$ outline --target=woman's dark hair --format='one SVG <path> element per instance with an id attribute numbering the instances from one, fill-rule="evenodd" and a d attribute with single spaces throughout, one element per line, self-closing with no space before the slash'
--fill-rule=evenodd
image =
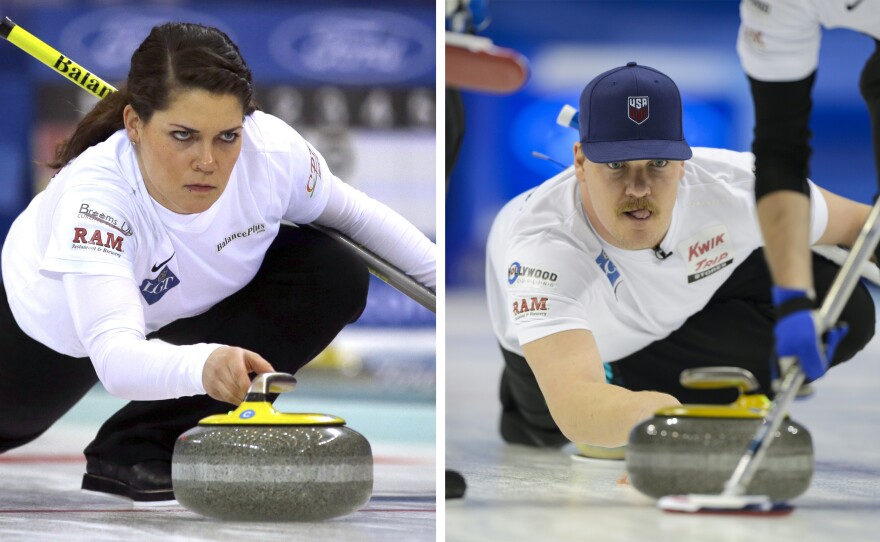
<path id="1" fill-rule="evenodd" d="M 238 48 L 225 33 L 216 28 L 190 23 L 168 23 L 154 27 L 132 56 L 130 69 L 126 83 L 120 90 L 105 97 L 78 123 L 72 136 L 59 144 L 53 161 L 48 164 L 52 168 L 62 168 L 89 147 L 101 142 L 124 127 L 123 110 L 129 103 L 144 122 L 148 122 L 154 113 L 168 108 L 173 91 L 180 89 L 201 89 L 214 93 L 235 95 L 241 102 L 245 115 L 251 114 L 257 107 L 254 98 L 251 72 L 242 57 Z"/>

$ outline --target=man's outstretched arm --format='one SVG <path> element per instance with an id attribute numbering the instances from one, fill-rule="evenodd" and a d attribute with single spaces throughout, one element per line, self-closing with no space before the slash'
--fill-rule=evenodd
<path id="1" fill-rule="evenodd" d="M 610 448 L 625 445 L 631 430 L 636 424 L 651 417 L 658 408 L 678 405 L 679 401 L 669 394 L 649 391 L 633 392 L 621 387 L 606 383 L 603 365 L 592 333 L 586 330 L 570 330 L 557 333 L 523 345 L 525 357 L 536 377 L 554 420 L 564 435 L 572 441 Z"/>

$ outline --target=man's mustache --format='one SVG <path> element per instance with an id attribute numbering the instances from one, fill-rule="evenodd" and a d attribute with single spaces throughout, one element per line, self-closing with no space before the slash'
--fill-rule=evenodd
<path id="1" fill-rule="evenodd" d="M 643 197 L 641 198 L 636 198 L 628 200 L 618 205 L 615 210 L 619 215 L 627 212 L 646 209 L 655 215 L 659 212 L 655 204 L 647 197 Z"/>

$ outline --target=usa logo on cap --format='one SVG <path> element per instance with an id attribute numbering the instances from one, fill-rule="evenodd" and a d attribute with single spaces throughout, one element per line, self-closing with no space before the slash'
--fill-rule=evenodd
<path id="1" fill-rule="evenodd" d="M 649 96 L 631 96 L 627 98 L 628 108 L 628 118 L 639 125 L 646 121 L 649 117 Z"/>

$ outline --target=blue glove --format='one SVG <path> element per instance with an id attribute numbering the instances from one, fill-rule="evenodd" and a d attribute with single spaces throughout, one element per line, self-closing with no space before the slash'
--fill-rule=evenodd
<path id="1" fill-rule="evenodd" d="M 490 21 L 489 5 L 489 0 L 447 0 L 445 9 L 446 11 L 446 30 L 462 33 L 475 33 L 486 29 Z"/>
<path id="2" fill-rule="evenodd" d="M 775 342 L 775 352 L 778 357 L 795 356 L 798 360 L 808 382 L 818 379 L 826 372 L 837 346 L 848 332 L 848 325 L 842 323 L 828 330 L 823 337 L 819 336 L 816 329 L 817 322 L 813 310 L 814 302 L 804 290 L 789 289 L 773 286 L 772 291 L 773 302 L 777 310 L 778 320 L 774 328 Z"/>

